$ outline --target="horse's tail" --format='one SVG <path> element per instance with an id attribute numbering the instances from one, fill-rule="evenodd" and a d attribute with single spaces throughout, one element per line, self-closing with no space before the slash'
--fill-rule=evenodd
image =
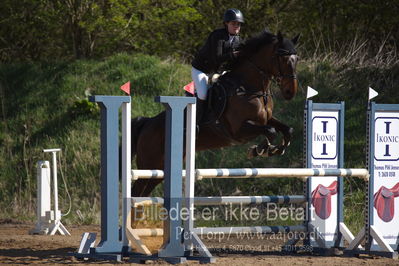
<path id="1" fill-rule="evenodd" d="M 146 117 L 136 117 L 131 120 L 131 153 L 133 158 L 136 155 L 137 151 L 137 142 L 142 129 L 144 125 L 150 118 Z"/>

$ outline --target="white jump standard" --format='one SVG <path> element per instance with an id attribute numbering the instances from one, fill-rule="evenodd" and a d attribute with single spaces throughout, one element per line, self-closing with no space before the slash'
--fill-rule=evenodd
<path id="1" fill-rule="evenodd" d="M 399 104 L 377 104 L 374 102 L 369 102 L 368 109 L 368 128 L 367 132 L 368 148 L 367 162 L 370 175 L 365 221 L 365 226 L 351 243 L 348 248 L 347 253 L 352 254 L 371 254 L 378 255 L 390 258 L 398 258 L 399 244 L 399 140 Z M 359 245 L 363 239 L 367 240 L 365 248 L 361 248 Z M 374 96 L 378 94 L 374 90 Z"/>
<path id="2" fill-rule="evenodd" d="M 52 158 L 53 202 L 53 209 L 51 209 L 51 181 L 50 172 L 51 168 L 48 161 L 39 161 L 37 168 L 37 214 L 38 220 L 35 226 L 36 227 L 28 232 L 31 234 L 43 234 L 54 235 L 58 232 L 62 235 L 71 235 L 62 223 L 61 220 L 61 212 L 58 207 L 58 189 L 57 166 L 57 162 L 56 153 L 61 151 L 61 149 L 57 148 L 55 149 L 44 149 L 43 153 L 52 153 Z"/>

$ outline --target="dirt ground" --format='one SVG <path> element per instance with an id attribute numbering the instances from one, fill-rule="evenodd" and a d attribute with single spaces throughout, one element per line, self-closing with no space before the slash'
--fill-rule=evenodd
<path id="1" fill-rule="evenodd" d="M 0 224 L 0 264 L 7 264 L 11 265 L 22 264 L 46 265 L 61 264 L 65 264 L 70 265 L 83 263 L 93 265 L 111 265 L 115 262 L 92 261 L 82 262 L 68 255 L 68 252 L 74 252 L 78 248 L 82 233 L 87 232 L 94 232 L 99 233 L 99 226 L 67 226 L 67 229 L 71 232 L 72 236 L 55 236 L 29 235 L 28 231 L 33 228 L 33 224 L 9 223 L 4 222 Z M 284 255 L 274 249 L 279 246 L 276 240 L 245 240 L 231 239 L 219 242 L 216 238 L 216 240 L 206 240 L 207 246 L 213 248 L 212 251 L 216 258 L 216 265 L 291 265 L 371 265 L 375 266 L 380 265 L 399 265 L 399 260 L 390 259 L 371 256 L 350 257 L 336 256 L 322 256 L 312 255 L 308 253 L 302 253 L 294 255 Z M 151 250 L 156 250 L 161 243 L 162 237 L 154 238 L 143 239 Z M 170 265 L 162 261 L 152 261 L 146 263 L 157 265 Z M 190 261 L 184 264 L 190 265 L 199 264 L 197 261 Z M 126 258 L 123 263 L 133 264 Z"/>

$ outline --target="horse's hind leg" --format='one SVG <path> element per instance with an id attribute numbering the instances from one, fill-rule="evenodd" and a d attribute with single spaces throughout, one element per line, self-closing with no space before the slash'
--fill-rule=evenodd
<path id="1" fill-rule="evenodd" d="M 158 144 L 158 150 L 154 147 L 147 143 L 146 147 L 148 150 L 143 151 L 137 154 L 137 163 L 138 169 L 154 170 L 157 169 L 162 171 L 164 167 L 163 160 L 163 141 L 155 139 L 151 142 Z M 133 183 L 132 192 L 132 196 L 139 197 L 148 197 L 158 184 L 162 183 L 163 179 L 138 179 Z"/>
<path id="2" fill-rule="evenodd" d="M 155 189 L 155 187 L 163 181 L 162 179 L 157 179 L 149 180 L 139 179 L 135 181 L 134 182 L 132 188 L 132 196 L 137 197 L 146 197 L 150 196 L 151 192 Z"/>
<path id="3" fill-rule="evenodd" d="M 154 118 L 146 124 L 137 140 L 136 156 L 137 169 L 156 170 L 154 169 L 163 170 L 164 166 L 164 123 L 165 123 L 163 112 L 162 114 Z M 161 183 L 163 179 L 140 179 L 133 182 L 132 192 L 132 196 L 139 197 L 148 197 L 157 185 Z"/>

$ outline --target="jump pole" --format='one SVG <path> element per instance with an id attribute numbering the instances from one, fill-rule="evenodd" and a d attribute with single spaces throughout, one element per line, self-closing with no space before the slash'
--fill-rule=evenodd
<path id="1" fill-rule="evenodd" d="M 339 173 L 334 172 L 338 168 L 343 166 L 344 103 L 332 104 L 317 104 L 307 100 L 305 108 L 305 159 L 307 168 L 325 168 L 317 171 L 331 172 L 332 177 L 328 178 L 325 177 L 321 178 L 312 177 L 308 178 L 306 186 L 306 194 L 309 199 L 308 206 L 312 204 L 310 196 L 315 187 L 335 181 L 338 182 L 336 199 L 333 203 L 334 210 L 332 212 L 334 215 L 327 217 L 316 217 L 315 212 L 308 208 L 310 220 L 306 221 L 304 226 L 307 232 L 315 232 L 317 236 L 315 240 L 308 238 L 307 244 L 311 245 L 319 251 L 324 253 L 334 248 L 343 248 L 343 237 L 350 242 L 355 238 L 343 222 L 343 178 L 338 175 L 345 175 L 343 172 Z M 206 172 L 202 176 L 215 177 L 242 177 L 247 176 L 242 172 L 249 171 L 244 169 L 235 170 L 233 174 L 223 174 L 223 170 L 210 169 L 206 170 L 201 169 L 197 170 L 197 179 L 200 175 L 201 171 Z M 194 205 L 194 182 L 195 178 L 194 173 L 187 174 L 189 182 L 186 182 L 186 198 L 191 199 L 189 203 L 190 209 Z M 195 239 L 198 232 L 194 227 L 191 219 L 185 223 L 185 232 L 190 232 L 189 239 Z M 266 172 L 272 172 L 269 176 L 293 176 L 298 175 L 298 172 L 293 171 L 277 174 L 282 169 L 274 169 L 278 171 L 273 173 L 273 169 L 265 169 Z M 187 150 L 188 160 L 187 165 L 194 164 L 193 155 L 189 156 L 191 154 L 196 154 L 191 150 Z M 286 244 L 291 245 L 296 243 L 299 239 L 294 239 Z M 363 171 L 366 180 L 368 177 L 368 172 L 363 169 L 359 169 Z M 192 132 L 191 139 L 195 139 L 195 132 Z M 309 176 L 317 176 L 317 174 L 309 172 Z M 200 245 L 200 249 L 206 249 L 204 245 Z M 203 256 L 210 256 L 204 252 Z M 305 171 L 312 169 L 300 169 Z M 252 177 L 257 176 L 252 173 Z M 216 228 L 213 232 L 217 232 Z M 189 249 L 189 245 L 185 247 Z"/>
<path id="2" fill-rule="evenodd" d="M 321 130 L 319 140 L 325 140 L 332 139 L 333 143 L 320 143 L 314 146 L 323 148 L 319 152 L 322 157 L 316 159 L 323 160 L 321 166 L 326 169 L 301 169 L 298 171 L 312 171 L 310 172 L 305 172 L 305 175 L 314 176 L 322 176 L 331 175 L 336 181 L 338 176 L 353 176 L 351 172 L 341 169 L 336 169 L 338 165 L 338 154 L 341 153 L 343 145 L 343 120 L 344 104 L 314 104 L 308 100 L 306 111 L 312 111 L 305 113 L 313 118 L 310 120 L 311 126 L 306 128 L 306 134 L 307 138 L 305 141 L 312 142 L 313 131 L 313 122 L 316 129 Z M 297 227 L 302 231 L 304 227 L 306 232 L 317 232 L 317 236 L 315 240 L 309 239 L 310 244 L 321 250 L 328 250 L 336 247 L 340 247 L 342 236 L 351 241 L 353 236 L 342 222 L 342 204 L 336 204 L 333 219 L 336 223 L 333 227 L 333 240 L 326 240 L 326 225 L 320 230 L 317 224 L 315 225 L 311 224 L 312 221 L 306 221 L 305 225 Z M 226 170 L 210 169 L 206 170 L 200 169 L 196 169 L 196 175 L 188 169 L 186 173 L 182 172 L 181 177 L 187 173 L 188 182 L 186 182 L 186 201 L 191 211 L 194 199 L 194 180 L 204 176 L 221 178 L 226 177 L 237 177 L 241 178 L 246 176 L 245 172 L 251 170 L 245 169 L 234 169 Z M 190 256 L 191 248 L 195 245 L 200 251 L 202 258 L 212 258 L 209 252 L 198 237 L 199 228 L 194 228 L 191 217 L 184 224 L 184 240 L 187 256 Z M 137 173 L 141 171 L 148 178 L 163 178 L 163 171 L 155 170 L 133 170 L 133 176 L 140 177 Z M 187 150 L 187 160 L 186 164 L 188 167 L 194 163 L 193 156 L 193 150 Z M 369 173 L 364 169 L 355 169 L 361 172 L 359 175 L 367 179 Z M 269 171 L 275 176 L 280 176 L 272 170 L 281 171 L 281 169 L 265 169 L 266 172 Z M 323 112 L 322 116 L 312 117 L 313 109 L 317 110 L 313 113 Z M 195 129 L 187 141 L 188 143 L 195 138 Z M 307 155 L 311 154 L 311 145 L 308 145 L 305 150 Z M 307 184 L 307 194 L 309 198 L 312 185 Z M 217 232 L 218 228 L 208 228 L 203 231 Z M 233 230 L 245 230 L 249 231 L 254 230 L 249 228 L 233 228 Z M 338 187 L 338 194 L 342 194 L 342 181 Z M 213 171 L 216 173 L 206 174 L 201 176 L 201 171 L 209 172 Z M 265 227 L 262 232 L 274 232 L 269 228 Z M 279 229 L 287 232 L 292 228 L 286 227 L 279 227 L 284 229 Z M 286 172 L 279 175 L 293 176 L 291 172 Z M 343 199 L 335 196 L 337 203 Z M 250 177 L 255 177 L 256 175 L 250 173 Z M 292 172 L 294 169 L 286 169 Z M 189 148 L 195 146 L 187 145 Z M 334 156 L 330 158 L 332 152 Z M 312 162 L 315 166 L 317 162 Z M 189 119 L 191 115 L 186 116 Z M 344 155 L 340 155 L 342 159 Z M 196 168 L 192 165 L 192 169 Z M 224 174 L 227 170 L 228 174 Z M 337 180 L 342 180 L 341 177 Z"/>
<path id="3" fill-rule="evenodd" d="M 90 253 L 85 257 L 115 258 L 120 260 L 122 255 L 126 255 L 126 245 L 128 237 L 119 239 L 119 228 L 117 220 L 118 214 L 118 205 L 117 201 L 118 189 L 116 178 L 118 177 L 117 171 L 118 157 L 115 147 L 117 147 L 118 122 L 110 122 L 113 118 L 118 117 L 118 110 L 121 104 L 130 102 L 130 97 L 114 96 L 95 96 L 94 101 L 99 102 L 101 107 L 102 121 L 101 131 L 102 140 L 102 165 L 106 165 L 106 171 L 102 171 L 102 220 L 101 228 L 102 234 L 102 239 L 99 245 L 95 248 L 90 249 Z M 182 158 L 183 116 L 183 110 L 189 104 L 195 103 L 195 98 L 179 97 L 159 97 L 158 101 L 163 103 L 167 108 L 166 124 L 167 132 L 167 138 L 166 146 L 167 156 L 165 172 L 165 197 L 167 208 L 177 207 L 177 205 L 182 198 L 182 168 L 181 161 L 177 158 Z M 189 247 L 196 245 L 196 248 L 200 250 L 200 259 L 211 262 L 213 257 L 206 248 L 198 237 L 195 228 L 190 228 L 190 223 L 185 223 L 188 229 L 185 228 L 183 236 L 171 229 L 179 225 L 182 221 L 172 221 L 168 220 L 166 224 L 166 240 L 162 250 L 158 254 L 158 258 L 163 258 L 173 263 L 182 262 L 191 256 Z M 194 164 L 191 169 L 187 171 L 189 180 L 195 180 L 194 175 Z M 186 193 L 193 194 L 194 190 L 193 186 L 186 189 Z M 129 179 L 129 170 L 125 170 L 125 176 Z M 179 194 L 181 199 L 173 202 L 173 197 L 179 198 Z M 193 204 L 192 200 L 185 203 L 189 206 Z M 195 181 L 185 182 L 191 186 Z M 126 206 L 123 216 L 129 211 Z M 125 193 L 127 201 L 129 193 Z M 180 163 L 175 164 L 175 160 L 180 161 Z M 139 255 L 138 260 L 144 259 Z M 172 140 L 180 138 L 182 141 Z M 190 114 L 187 119 L 193 118 Z M 190 195 L 187 199 L 193 199 Z M 128 181 L 124 184 L 128 185 Z"/>

